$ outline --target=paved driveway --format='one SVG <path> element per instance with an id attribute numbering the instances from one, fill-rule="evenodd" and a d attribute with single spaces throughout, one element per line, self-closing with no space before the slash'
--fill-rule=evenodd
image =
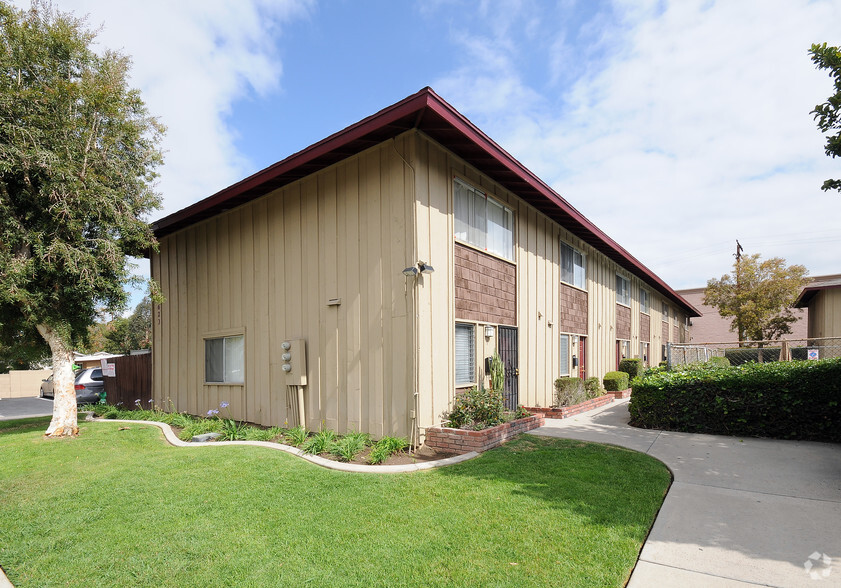
<path id="1" fill-rule="evenodd" d="M 644 452 L 664 462 L 672 471 L 675 478 L 644 547 L 628 586 L 634 588 L 654 586 L 687 588 L 763 586 L 796 587 L 841 586 L 841 445 L 678 433 L 630 428 L 627 400 L 569 419 L 547 419 L 547 425 L 531 432 L 540 435 L 609 443 Z M 813 579 L 803 565 L 810 561 Z"/>
<path id="2" fill-rule="evenodd" d="M 0 420 L 8 420 L 40 416 L 48 416 L 52 415 L 53 409 L 53 403 L 52 399 L 42 399 L 37 397 L 27 398 L 0 399 Z"/>

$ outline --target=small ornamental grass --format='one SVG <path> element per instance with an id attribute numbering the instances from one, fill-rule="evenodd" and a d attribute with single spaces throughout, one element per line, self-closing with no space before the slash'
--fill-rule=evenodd
<path id="1" fill-rule="evenodd" d="M 331 453 L 337 457 L 342 461 L 347 462 L 351 461 L 370 444 L 370 437 L 367 433 L 353 432 L 345 435 L 340 439 L 334 443 L 330 449 Z"/>
<path id="2" fill-rule="evenodd" d="M 379 464 L 385 461 L 392 455 L 403 451 L 408 448 L 408 440 L 404 437 L 394 437 L 386 436 L 375 443 L 368 457 L 369 463 L 373 465 Z"/>

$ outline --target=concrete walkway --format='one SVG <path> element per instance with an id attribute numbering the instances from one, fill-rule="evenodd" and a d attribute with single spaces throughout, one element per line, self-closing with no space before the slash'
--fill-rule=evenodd
<path id="1" fill-rule="evenodd" d="M 646 453 L 667 464 L 675 478 L 643 549 L 628 586 L 632 588 L 657 587 L 703 588 L 759 586 L 799 587 L 841 586 L 841 445 L 717 436 L 637 429 L 629 426 L 628 400 L 567 419 L 547 419 L 545 426 L 530 432 L 534 434 L 614 444 Z M 812 563 L 808 573 L 806 561 Z"/>

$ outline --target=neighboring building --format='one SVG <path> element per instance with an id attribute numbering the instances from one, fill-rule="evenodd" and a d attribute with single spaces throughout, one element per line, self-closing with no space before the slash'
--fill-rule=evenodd
<path id="1" fill-rule="evenodd" d="M 307 428 L 408 435 L 439 423 L 458 390 L 487 380 L 484 360 L 498 350 L 506 366 L 507 402 L 546 406 L 553 403 L 553 380 L 567 374 L 602 377 L 623 356 L 645 356 L 650 363 L 660 362 L 666 341 L 687 341 L 689 318 L 700 314 L 666 284 L 438 96 L 427 88 L 212 196 L 153 224 L 161 248 L 151 256 L 151 275 L 159 282 L 166 302 L 153 307 L 153 394 L 157 403 L 199 415 L 226 401 L 232 417 L 266 425 L 294 425 L 302 412 Z"/>
<path id="2" fill-rule="evenodd" d="M 83 369 L 101 367 L 101 363 L 103 359 L 107 360 L 123 356 L 120 354 L 113 354 L 102 351 L 91 354 L 82 354 L 74 351 L 74 363 Z"/>
<path id="3" fill-rule="evenodd" d="M 677 290 L 676 292 L 690 304 L 701 312 L 702 316 L 692 319 L 691 342 L 699 344 L 706 343 L 735 343 L 738 339 L 737 334 L 730 330 L 732 319 L 721 317 L 716 307 L 708 306 L 703 304 L 705 287 L 698 288 Z M 783 337 L 792 340 L 803 339 L 807 338 L 808 324 L 808 313 L 804 305 L 793 310 L 798 320 L 791 325 L 792 333 Z M 830 275 L 810 277 L 810 284 L 807 289 L 819 282 L 841 279 L 841 275 Z"/>
<path id="4" fill-rule="evenodd" d="M 816 278 L 807 286 L 802 291 L 795 304 L 799 308 L 808 308 L 808 324 L 807 337 L 812 341 L 827 337 L 841 337 L 841 275 Z M 836 347 L 840 347 L 836 342 L 832 344 Z"/>

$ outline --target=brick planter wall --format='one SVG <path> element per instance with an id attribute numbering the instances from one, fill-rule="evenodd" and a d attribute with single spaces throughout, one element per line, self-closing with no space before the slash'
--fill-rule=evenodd
<path id="1" fill-rule="evenodd" d="M 558 419 L 567 418 L 597 408 L 604 406 L 613 402 L 615 398 L 614 394 L 620 394 L 623 392 L 611 393 L 609 392 L 602 396 L 585 401 L 585 402 L 570 406 L 550 408 L 526 407 L 529 412 L 542 412 L 546 418 L 553 418 Z"/>
<path id="2" fill-rule="evenodd" d="M 473 431 L 441 427 L 431 427 L 426 429 L 425 445 L 442 451 L 456 453 L 466 453 L 472 451 L 482 452 L 497 446 L 515 436 L 544 425 L 544 415 L 537 411 L 531 416 L 506 423 L 480 431 Z"/>
<path id="3" fill-rule="evenodd" d="M 630 397 L 632 392 L 631 388 L 620 391 L 612 391 L 607 393 L 611 395 L 616 399 L 622 399 Z"/>

